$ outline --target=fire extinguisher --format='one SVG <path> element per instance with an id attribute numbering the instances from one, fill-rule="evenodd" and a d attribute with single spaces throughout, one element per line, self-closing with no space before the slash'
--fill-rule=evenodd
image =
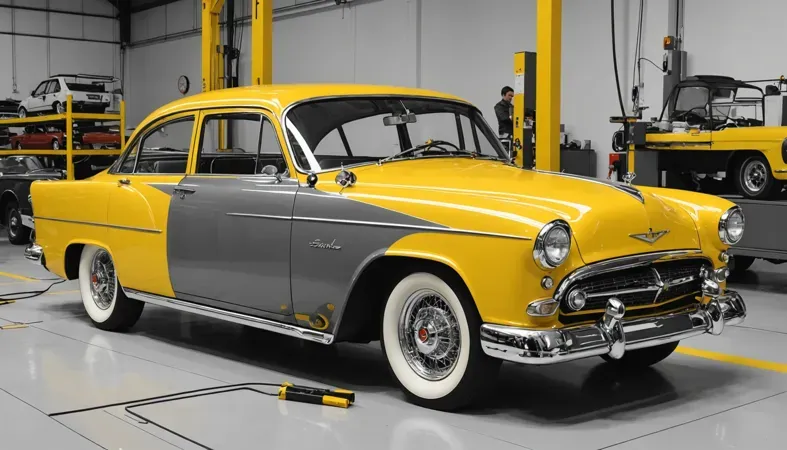
<path id="1" fill-rule="evenodd" d="M 621 177 L 621 173 L 622 162 L 620 153 L 610 153 L 609 156 L 609 169 L 607 179 L 612 180 L 614 174 L 614 180 L 618 181 L 622 181 Z"/>

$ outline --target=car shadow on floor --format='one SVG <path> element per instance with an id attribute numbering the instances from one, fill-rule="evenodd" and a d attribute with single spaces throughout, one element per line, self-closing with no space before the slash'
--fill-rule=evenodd
<path id="1" fill-rule="evenodd" d="M 620 372 L 596 358 L 550 366 L 532 367 L 504 362 L 498 380 L 490 380 L 487 394 L 467 414 L 485 415 L 501 413 L 532 422 L 555 423 L 580 423 L 601 417 L 618 415 L 647 408 L 681 408 L 738 383 L 739 372 L 723 366 L 689 365 L 674 356 L 654 367 L 634 372 Z M 393 398 L 404 399 L 389 371 L 379 343 L 325 346 L 230 323 L 155 308 L 144 315 L 132 332 L 153 339 L 246 363 L 294 377 L 312 380 L 318 383 L 352 389 L 358 392 L 382 393 Z"/>
<path id="2" fill-rule="evenodd" d="M 731 274 L 728 280 L 728 284 L 731 289 L 746 289 L 764 292 L 781 294 L 787 291 L 787 274 L 769 271 L 757 271 L 749 270 L 739 274 Z"/>

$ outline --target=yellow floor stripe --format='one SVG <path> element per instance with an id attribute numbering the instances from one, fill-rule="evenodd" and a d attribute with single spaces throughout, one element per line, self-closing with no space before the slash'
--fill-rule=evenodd
<path id="1" fill-rule="evenodd" d="M 754 368 L 773 371 L 781 373 L 787 373 L 787 364 L 761 360 L 739 356 L 681 346 L 676 349 L 677 353 L 723 362 Z"/>
<path id="2" fill-rule="evenodd" d="M 43 295 L 56 295 L 67 294 L 78 293 L 81 291 L 79 290 L 65 290 L 63 291 L 56 291 L 44 293 Z"/>
<path id="3" fill-rule="evenodd" d="M 19 280 L 26 281 L 38 281 L 36 279 L 20 275 L 7 272 L 0 272 L 0 276 Z"/>

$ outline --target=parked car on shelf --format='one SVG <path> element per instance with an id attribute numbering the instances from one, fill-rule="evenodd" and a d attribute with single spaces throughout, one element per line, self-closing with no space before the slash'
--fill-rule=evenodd
<path id="1" fill-rule="evenodd" d="M 380 341 L 393 376 L 409 400 L 434 409 L 457 409 L 485 393 L 503 360 L 540 366 L 599 355 L 613 365 L 628 369 L 652 365 L 672 354 L 680 340 L 706 333 L 716 335 L 747 316 L 742 296 L 726 287 L 728 248 L 742 238 L 745 222 L 739 208 L 725 199 L 694 192 L 647 188 L 516 167 L 477 107 L 459 98 L 428 90 L 354 85 L 291 85 L 226 89 L 187 97 L 155 111 L 136 128 L 122 156 L 108 170 L 81 182 L 34 182 L 32 188 L 37 240 L 25 249 L 25 256 L 63 278 L 78 279 L 84 306 L 95 327 L 119 331 L 135 324 L 146 302 L 201 314 L 320 343 Z"/>
<path id="2" fill-rule="evenodd" d="M 104 113 L 113 101 L 114 92 L 109 92 L 107 86 L 117 81 L 115 77 L 81 74 L 76 75 L 63 74 L 53 76 L 42 82 L 32 91 L 30 96 L 23 100 L 19 105 L 18 112 L 19 117 L 23 118 L 33 114 L 62 114 L 66 112 L 67 95 L 72 95 L 73 110 L 77 112 L 98 113 Z"/>
<path id="3" fill-rule="evenodd" d="M 29 198 L 31 182 L 38 180 L 49 180 L 60 179 L 64 176 L 61 171 L 55 168 L 46 167 L 38 157 L 26 155 L 16 155 L 12 156 L 0 156 L 0 206 L 0 223 L 5 227 L 7 236 L 10 243 L 20 245 L 29 243 L 34 224 L 32 208 Z"/>
<path id="4" fill-rule="evenodd" d="M 67 144 L 66 139 L 66 135 L 61 127 L 42 125 L 29 125 L 24 128 L 24 133 L 10 137 L 10 146 L 15 149 L 54 149 L 56 150 L 66 148 Z M 74 142 L 74 148 L 80 148 L 79 142 Z"/>
<path id="5" fill-rule="evenodd" d="M 18 109 L 19 101 L 11 99 L 6 99 L 4 100 L 0 100 L 0 120 L 18 118 Z M 16 134 L 4 126 L 0 128 L 0 147 L 10 145 L 10 137 Z"/>
<path id="6" fill-rule="evenodd" d="M 81 149 L 121 149 L 121 138 L 119 132 L 119 127 L 115 126 L 99 126 L 89 127 L 81 126 L 75 129 L 75 137 L 79 143 Z"/>

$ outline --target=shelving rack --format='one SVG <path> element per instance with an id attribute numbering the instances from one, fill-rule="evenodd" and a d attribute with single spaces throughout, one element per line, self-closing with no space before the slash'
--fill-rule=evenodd
<path id="1" fill-rule="evenodd" d="M 0 150 L 0 156 L 17 155 L 31 155 L 66 156 L 66 170 L 67 180 L 74 180 L 74 166 L 73 161 L 74 157 L 99 155 L 104 156 L 119 156 L 125 146 L 125 102 L 121 100 L 118 114 L 74 113 L 72 95 L 67 95 L 66 112 L 62 114 L 56 114 L 9 119 L 0 119 L 0 127 L 22 127 L 35 124 L 64 124 L 64 130 L 66 137 L 66 149 L 20 149 Z M 120 149 L 75 149 L 73 142 L 73 124 L 80 122 L 102 122 L 119 122 Z"/>

